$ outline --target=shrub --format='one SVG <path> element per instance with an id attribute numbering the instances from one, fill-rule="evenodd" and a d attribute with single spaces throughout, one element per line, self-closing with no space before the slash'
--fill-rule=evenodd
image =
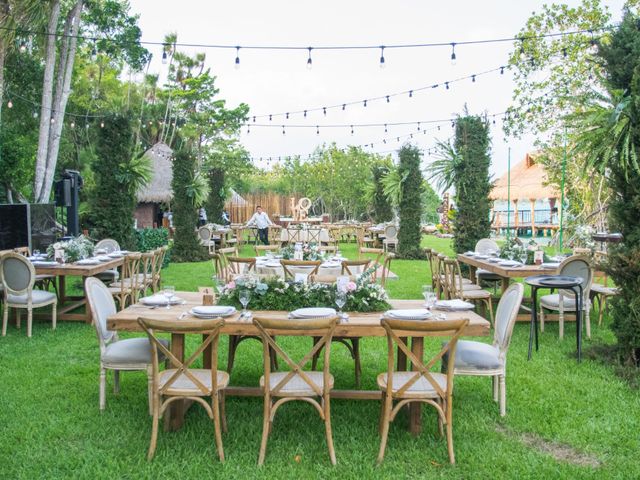
<path id="1" fill-rule="evenodd" d="M 421 238 L 421 224 L 423 179 L 420 167 L 421 152 L 416 146 L 404 145 L 399 152 L 398 174 L 401 180 L 401 192 L 399 204 L 399 213 L 400 221 L 398 237 L 398 256 L 404 258 L 424 258 L 424 253 L 420 246 Z"/>
<path id="2" fill-rule="evenodd" d="M 372 168 L 373 186 L 373 220 L 378 223 L 388 222 L 393 220 L 393 210 L 392 206 L 384 192 L 384 187 L 382 179 L 390 170 L 384 166 L 375 166 Z"/>
<path id="3" fill-rule="evenodd" d="M 226 194 L 225 187 L 225 175 L 224 170 L 217 168 L 211 168 L 208 173 L 209 189 L 209 193 L 205 205 L 205 209 L 207 213 L 207 218 L 209 222 L 220 224 L 222 223 L 222 214 L 224 207 Z"/>
<path id="4" fill-rule="evenodd" d="M 169 233 L 167 228 L 145 228 L 142 229 L 135 230 L 137 247 L 137 251 L 142 252 L 150 251 L 169 244 Z M 167 266 L 170 261 L 171 249 L 169 249 L 165 257 L 163 264 L 163 268 Z"/>

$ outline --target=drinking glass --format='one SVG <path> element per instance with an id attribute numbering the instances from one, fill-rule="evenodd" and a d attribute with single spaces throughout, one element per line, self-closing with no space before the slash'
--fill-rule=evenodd
<path id="1" fill-rule="evenodd" d="M 249 303 L 251 297 L 251 293 L 248 289 L 244 289 L 239 292 L 239 300 L 243 307 L 242 313 L 241 314 L 241 318 L 248 316 L 247 307 Z"/>
<path id="2" fill-rule="evenodd" d="M 425 301 L 426 302 L 429 297 L 433 294 L 433 289 L 431 285 L 423 285 L 422 287 L 422 291 Z"/>
<path id="3" fill-rule="evenodd" d="M 36 256 L 40 256 L 40 250 L 36 249 L 34 251 L 33 249 L 32 255 L 38 257 Z"/>
<path id="4" fill-rule="evenodd" d="M 342 290 L 338 290 L 336 293 L 335 302 L 338 308 L 338 315 L 342 318 L 343 316 L 342 309 L 345 305 L 347 301 L 347 296 L 346 292 Z"/>
<path id="5" fill-rule="evenodd" d="M 165 285 L 163 290 L 163 294 L 167 300 L 167 304 L 166 308 L 169 309 L 171 305 L 171 300 L 175 295 L 175 287 L 173 286 L 169 286 Z"/>
<path id="6" fill-rule="evenodd" d="M 520 255 L 519 259 L 523 266 L 525 266 L 527 262 L 527 258 L 528 258 L 527 252 L 521 252 Z"/>

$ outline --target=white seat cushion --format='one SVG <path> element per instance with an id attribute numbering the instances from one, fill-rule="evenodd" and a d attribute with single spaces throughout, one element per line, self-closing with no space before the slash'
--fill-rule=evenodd
<path id="1" fill-rule="evenodd" d="M 102 362 L 110 364 L 150 364 L 152 351 L 151 345 L 147 337 L 135 338 L 119 340 L 108 345 L 102 357 Z M 162 339 L 161 342 L 168 347 L 169 341 Z M 160 362 L 164 357 L 163 353 L 159 352 Z"/>
<path id="2" fill-rule="evenodd" d="M 545 295 L 540 298 L 540 305 L 545 308 L 552 310 L 559 310 L 560 301 L 559 298 L 559 294 L 548 294 L 550 295 Z M 563 295 L 563 311 L 575 311 L 575 298 L 569 296 Z"/>
<path id="3" fill-rule="evenodd" d="M 53 303 L 56 299 L 55 293 L 39 290 L 32 290 L 32 304 Z M 27 304 L 27 295 L 18 295 L 8 294 L 8 302 L 16 304 Z"/>
<path id="4" fill-rule="evenodd" d="M 425 378 L 425 377 L 421 377 L 405 391 L 404 396 L 427 397 L 434 398 L 439 396 L 432 384 Z M 416 372 L 394 372 L 392 378 L 393 392 L 397 392 L 401 388 L 414 376 Z M 447 387 L 447 376 L 441 373 L 431 372 L 432 377 L 440 388 L 445 392 Z M 387 372 L 378 375 L 377 380 L 378 387 L 382 390 L 386 390 L 387 386 Z"/>
<path id="5" fill-rule="evenodd" d="M 593 283 L 591 287 L 591 291 L 592 293 L 601 294 L 607 296 L 612 296 L 617 295 L 617 288 L 615 287 L 608 287 L 600 284 L 594 283 Z"/>
<path id="6" fill-rule="evenodd" d="M 456 347 L 455 364 L 455 368 L 468 369 L 472 368 L 481 370 L 486 369 L 496 369 L 502 366 L 499 356 L 499 349 L 495 346 L 480 342 L 473 341 L 459 340 Z"/>
<path id="7" fill-rule="evenodd" d="M 296 374 L 279 390 L 278 395 L 283 396 L 317 396 L 317 394 L 300 375 Z M 305 371 L 305 373 L 314 384 L 322 391 L 324 385 L 323 372 Z M 270 389 L 274 389 L 290 372 L 274 372 L 270 374 Z M 329 389 L 333 388 L 334 379 L 332 375 L 329 376 Z M 260 386 L 264 389 L 264 375 L 260 379 Z"/>

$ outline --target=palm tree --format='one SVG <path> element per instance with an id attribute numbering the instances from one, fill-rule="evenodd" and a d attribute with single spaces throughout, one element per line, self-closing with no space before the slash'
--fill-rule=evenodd
<path id="1" fill-rule="evenodd" d="M 456 151 L 454 146 L 448 141 L 444 141 L 438 140 L 435 147 L 435 154 L 436 160 L 431 163 L 426 169 L 426 173 L 429 175 L 428 180 L 435 179 L 437 188 L 442 192 L 449 190 L 454 184 L 457 170 L 460 166 L 462 161 L 462 156 Z"/>

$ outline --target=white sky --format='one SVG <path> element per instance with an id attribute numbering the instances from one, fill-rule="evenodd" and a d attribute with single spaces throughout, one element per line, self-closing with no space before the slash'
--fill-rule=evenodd
<path id="1" fill-rule="evenodd" d="M 465 41 L 515 36 L 534 10 L 540 10 L 543 2 L 528 0 L 451 0 L 444 2 L 409 0 L 384 1 L 376 0 L 270 1 L 150 0 L 130 0 L 132 11 L 139 14 L 144 41 L 161 41 L 166 33 L 178 32 L 178 42 L 206 44 L 314 46 L 323 45 L 374 45 Z M 344 103 L 409 90 L 466 76 L 506 64 L 511 43 L 456 46 L 457 64 L 450 64 L 451 47 L 385 50 L 386 68 L 379 68 L 380 50 L 348 51 L 312 51 L 313 69 L 306 69 L 307 52 L 240 50 L 241 68 L 234 69 L 235 50 L 180 49 L 189 53 L 204 51 L 220 92 L 230 108 L 244 101 L 250 106 L 250 115 L 277 113 Z M 410 122 L 449 118 L 461 112 L 466 102 L 471 113 L 500 113 L 510 104 L 513 85 L 507 72 L 503 76 L 495 73 L 451 85 L 450 91 L 442 87 L 385 101 L 369 102 L 366 108 L 360 105 L 309 114 L 306 120 L 299 114 L 288 119 L 274 117 L 272 124 L 303 123 L 311 125 Z M 284 136 L 281 128 L 252 128 L 249 135 L 244 128 L 240 140 L 255 159 L 310 153 L 320 144 L 335 141 L 338 146 L 374 144 L 368 151 L 386 152 L 401 146 L 394 137 L 416 132 L 411 141 L 426 150 L 434 144 L 436 138 L 447 139 L 452 133 L 451 126 L 444 124 L 440 129 L 417 134 L 416 125 L 389 127 L 386 135 L 383 127 L 355 127 L 353 136 L 348 129 L 323 129 L 287 129 Z M 499 119 L 492 129 L 492 172 L 498 176 L 507 170 L 507 147 L 511 147 L 513 163 L 519 160 L 533 147 L 534 138 L 529 136 L 520 140 L 504 138 Z M 152 72 L 166 72 L 159 47 L 153 50 Z M 602 1 L 610 7 L 615 21 L 621 17 L 622 0 Z M 573 6 L 580 2 L 572 0 L 565 3 Z M 266 118 L 256 123 L 270 123 Z"/>

